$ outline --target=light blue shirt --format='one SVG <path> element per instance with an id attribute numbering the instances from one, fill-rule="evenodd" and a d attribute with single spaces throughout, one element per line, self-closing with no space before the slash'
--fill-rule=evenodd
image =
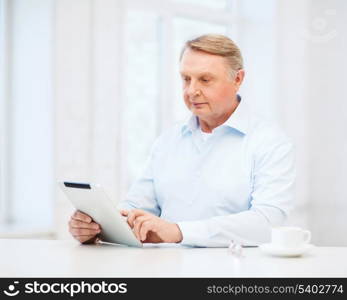
<path id="1" fill-rule="evenodd" d="M 232 242 L 244 245 L 256 245 L 270 241 L 271 227 L 283 224 L 293 204 L 293 192 L 295 176 L 293 145 L 281 130 L 273 124 L 256 116 L 242 100 L 235 111 L 225 123 L 214 129 L 210 136 L 204 140 L 199 124 L 198 118 L 193 115 L 186 123 L 177 125 L 165 131 L 155 142 L 143 173 L 132 185 L 126 197 L 120 204 L 120 208 L 131 209 L 136 208 L 145 210 L 166 220 L 177 223 L 182 232 L 184 245 L 207 247 L 226 247 Z"/>

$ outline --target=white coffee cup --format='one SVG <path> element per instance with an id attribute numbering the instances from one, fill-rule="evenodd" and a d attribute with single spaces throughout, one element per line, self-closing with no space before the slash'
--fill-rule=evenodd
<path id="1" fill-rule="evenodd" d="M 271 236 L 272 240 L 272 244 L 276 246 L 288 248 L 294 248 L 301 247 L 309 243 L 311 239 L 311 232 L 307 230 L 302 229 L 298 227 L 283 226 L 281 227 L 276 227 L 272 228 Z"/>

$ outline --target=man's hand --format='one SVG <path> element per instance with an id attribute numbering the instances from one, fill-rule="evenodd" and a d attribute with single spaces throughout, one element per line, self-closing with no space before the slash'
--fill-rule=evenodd
<path id="1" fill-rule="evenodd" d="M 94 222 L 93 221 L 91 217 L 79 211 L 75 211 L 75 212 L 71 217 L 71 218 L 69 222 L 69 231 L 75 239 L 84 244 L 95 243 L 97 240 L 97 235 L 101 232 L 100 225 Z"/>
<path id="2" fill-rule="evenodd" d="M 121 213 L 124 216 L 128 216 L 127 221 L 134 233 L 137 239 L 145 243 L 178 243 L 182 241 L 183 237 L 181 232 L 177 224 L 168 222 L 160 218 L 142 210 L 135 209 L 130 211 L 122 210 Z"/>

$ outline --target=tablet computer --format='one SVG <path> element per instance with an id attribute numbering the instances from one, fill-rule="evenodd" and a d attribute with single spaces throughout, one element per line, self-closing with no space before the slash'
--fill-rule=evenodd
<path id="1" fill-rule="evenodd" d="M 108 197 L 100 185 L 88 183 L 64 182 L 59 182 L 60 187 L 76 209 L 90 216 L 96 223 L 100 224 L 101 228 L 100 239 L 104 242 L 115 243 L 129 246 L 142 247 L 142 243 L 136 238 L 132 230 L 128 224 L 125 217 L 122 216 L 116 206 Z"/>

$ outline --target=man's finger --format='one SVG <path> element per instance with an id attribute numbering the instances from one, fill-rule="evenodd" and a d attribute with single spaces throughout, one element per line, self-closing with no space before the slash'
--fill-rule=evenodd
<path id="1" fill-rule="evenodd" d="M 130 227 L 133 228 L 134 226 L 134 222 L 135 218 L 136 218 L 143 215 L 148 214 L 147 212 L 146 214 L 146 212 L 142 210 L 134 209 L 129 212 L 127 221 Z"/>
<path id="2" fill-rule="evenodd" d="M 98 229 L 101 227 L 96 223 L 94 222 L 88 223 L 73 219 L 72 218 L 69 222 L 70 227 L 72 228 L 76 228 L 93 229 Z"/>
<path id="3" fill-rule="evenodd" d="M 88 223 L 91 223 L 92 222 L 92 218 L 86 214 L 83 213 L 79 211 L 76 211 L 72 217 L 70 218 L 77 220 Z"/>
<path id="4" fill-rule="evenodd" d="M 139 235 L 140 235 L 140 239 L 142 242 L 146 240 L 147 238 L 147 233 L 153 229 L 154 223 L 149 220 L 145 220 L 147 221 L 142 222 Z"/>
<path id="5" fill-rule="evenodd" d="M 126 210 L 120 210 L 121 215 L 124 216 L 128 216 L 129 212 Z"/>
<path id="6" fill-rule="evenodd" d="M 85 244 L 96 243 L 96 242 L 98 238 L 95 236 L 81 236 L 76 238 L 83 244 Z"/>
<path id="7" fill-rule="evenodd" d="M 138 240 L 139 239 L 140 241 L 140 230 L 142 222 L 143 222 L 149 219 L 151 217 L 147 216 L 141 216 L 137 217 L 134 221 L 134 225 L 133 229 L 134 233 Z"/>
<path id="8" fill-rule="evenodd" d="M 101 232 L 101 230 L 99 229 L 93 229 L 75 228 L 70 228 L 70 232 L 74 237 L 81 236 L 95 235 Z"/>

